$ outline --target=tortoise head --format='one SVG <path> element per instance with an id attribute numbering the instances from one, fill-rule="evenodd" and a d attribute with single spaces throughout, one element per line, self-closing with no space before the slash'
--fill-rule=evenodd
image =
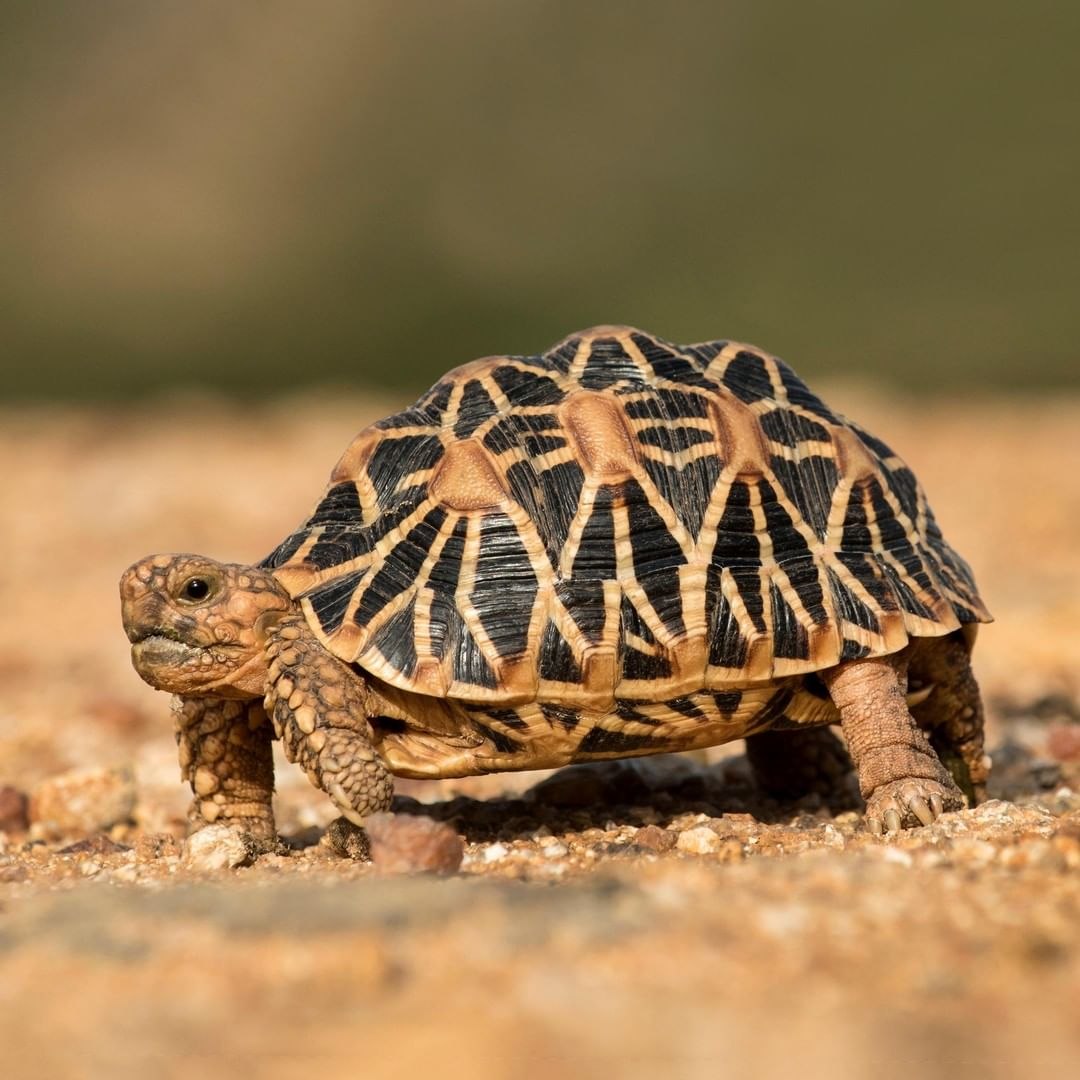
<path id="1" fill-rule="evenodd" d="M 139 675 L 155 688 L 176 693 L 238 698 L 261 697 L 266 689 L 268 664 L 265 655 L 266 634 L 278 620 L 294 608 L 290 597 L 270 573 L 254 567 L 222 563 L 200 556 L 185 554 L 160 554 L 147 557 L 126 570 L 120 582 L 123 625 L 132 646 L 132 663 Z"/>

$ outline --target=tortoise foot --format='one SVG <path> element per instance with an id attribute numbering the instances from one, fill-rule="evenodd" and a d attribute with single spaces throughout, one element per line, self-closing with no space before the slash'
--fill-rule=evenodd
<path id="1" fill-rule="evenodd" d="M 966 803 L 963 795 L 955 785 L 943 783 L 931 779 L 907 778 L 884 784 L 876 790 L 867 802 L 865 821 L 870 831 L 876 835 L 897 832 L 904 828 L 930 825 L 944 812 L 966 808 Z"/>

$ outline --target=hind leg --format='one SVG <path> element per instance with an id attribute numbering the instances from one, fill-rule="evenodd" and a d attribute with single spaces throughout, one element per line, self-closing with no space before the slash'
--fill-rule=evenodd
<path id="1" fill-rule="evenodd" d="M 860 789 L 867 804 L 866 822 L 873 833 L 893 832 L 907 826 L 930 823 L 945 810 L 963 809 L 964 798 L 913 717 L 906 702 L 907 656 L 900 654 L 849 661 L 821 673 L 841 717 L 842 729 L 859 777 Z"/>
<path id="2" fill-rule="evenodd" d="M 984 750 L 984 716 L 980 693 L 971 669 L 970 648 L 962 633 L 958 632 L 947 637 L 921 640 L 912 654 L 910 670 L 911 690 L 917 692 L 930 688 L 929 694 L 911 710 L 916 721 L 929 735 L 931 743 L 973 806 L 985 798 L 990 762 Z"/>
<path id="3" fill-rule="evenodd" d="M 782 800 L 794 800 L 812 793 L 820 794 L 827 799 L 841 792 L 844 778 L 852 772 L 852 762 L 842 742 L 827 725 L 802 729 L 765 731 L 747 737 L 745 741 L 747 758 L 758 786 L 764 792 Z"/>

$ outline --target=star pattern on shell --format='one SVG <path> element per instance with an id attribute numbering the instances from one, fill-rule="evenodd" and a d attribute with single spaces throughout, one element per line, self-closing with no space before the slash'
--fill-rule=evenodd
<path id="1" fill-rule="evenodd" d="M 326 492 L 308 519 L 265 560 L 304 611 L 319 640 L 338 657 L 400 690 L 493 706 L 532 703 L 543 709 L 609 709 L 629 699 L 646 718 L 650 702 L 669 702 L 683 693 L 751 686 L 825 669 L 845 660 L 897 652 L 912 637 L 935 637 L 988 618 L 967 564 L 946 544 L 914 474 L 888 446 L 829 409 L 784 362 L 751 345 L 722 341 L 680 347 L 629 327 L 600 327 L 570 336 L 542 355 L 487 357 L 450 372 L 412 406 L 362 431 L 336 465 Z"/>

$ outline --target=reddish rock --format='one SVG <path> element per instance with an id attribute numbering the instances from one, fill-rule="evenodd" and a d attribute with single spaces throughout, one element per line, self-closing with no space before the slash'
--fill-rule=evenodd
<path id="1" fill-rule="evenodd" d="M 0 786 L 0 832 L 16 833 L 25 831 L 29 824 L 29 801 L 25 793 L 9 785 Z"/>
<path id="2" fill-rule="evenodd" d="M 634 835 L 633 842 L 638 847 L 657 853 L 663 853 L 671 850 L 675 847 L 677 840 L 676 834 L 667 830 L 654 825 L 648 825 L 638 829 Z"/>
<path id="3" fill-rule="evenodd" d="M 464 852 L 462 840 L 454 829 L 448 825 L 423 816 L 380 813 L 366 818 L 364 824 L 370 848 L 370 857 L 378 871 L 389 874 L 403 874 L 425 872 L 440 874 L 454 873 L 460 867 Z"/>
<path id="4" fill-rule="evenodd" d="M 1080 760 L 1080 724 L 1055 724 L 1050 726 L 1047 737 L 1047 750 L 1051 757 L 1059 761 L 1065 761 Z"/>

